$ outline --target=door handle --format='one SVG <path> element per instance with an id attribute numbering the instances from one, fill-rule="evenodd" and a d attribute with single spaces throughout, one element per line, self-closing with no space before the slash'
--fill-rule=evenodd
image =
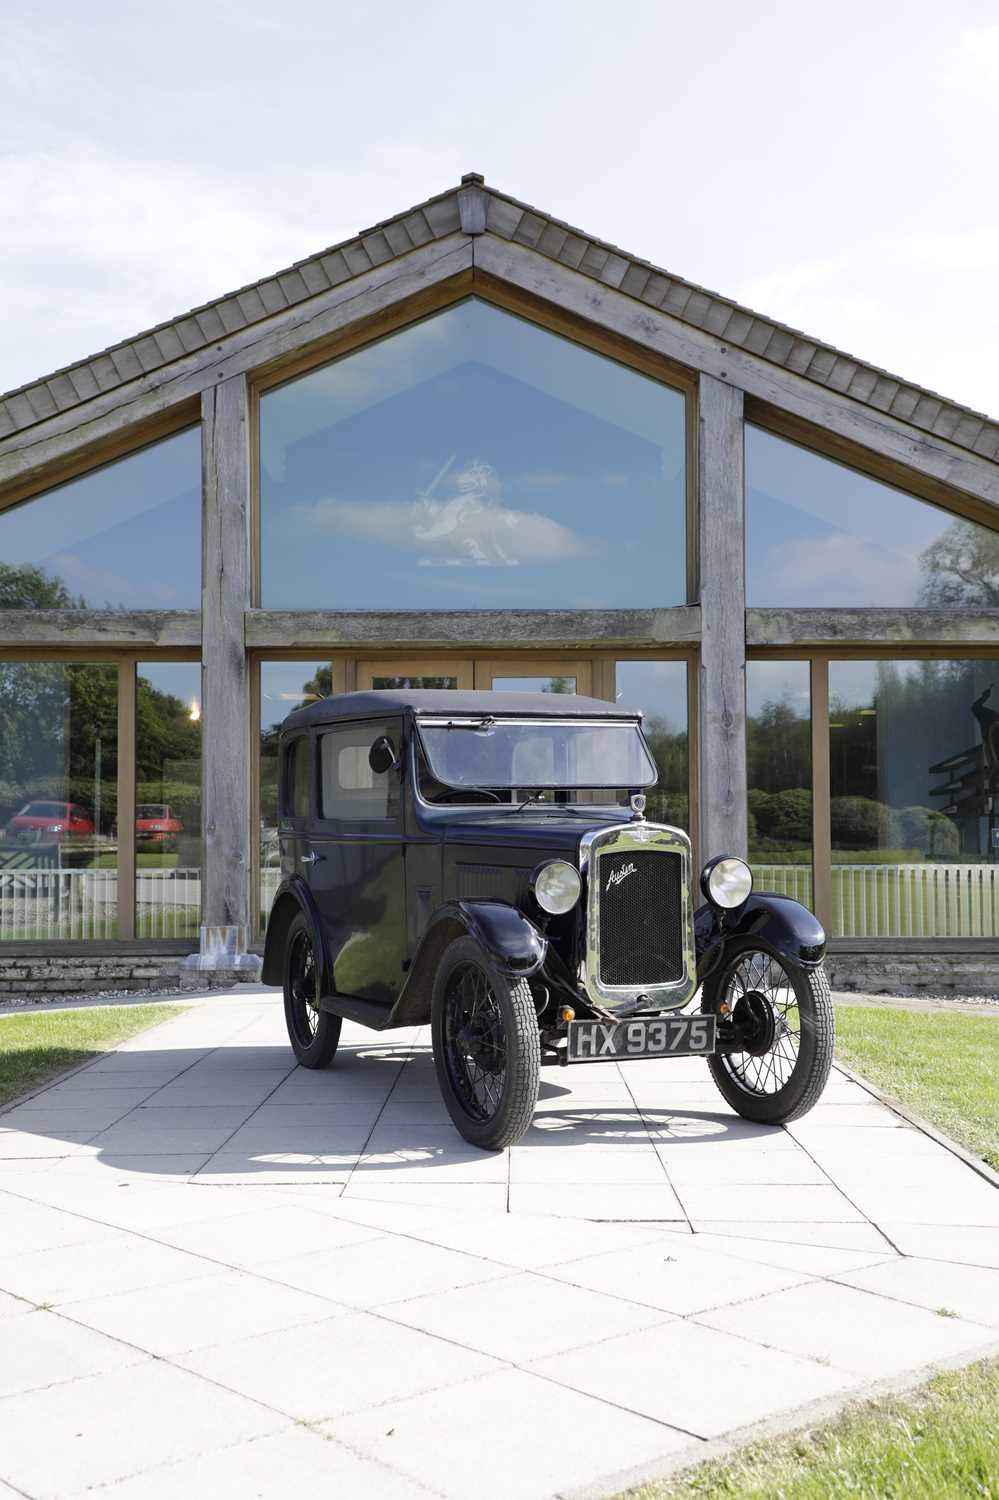
<path id="1" fill-rule="evenodd" d="M 325 856 L 315 852 L 311 852 L 300 857 L 303 864 L 315 864 L 324 860 Z"/>

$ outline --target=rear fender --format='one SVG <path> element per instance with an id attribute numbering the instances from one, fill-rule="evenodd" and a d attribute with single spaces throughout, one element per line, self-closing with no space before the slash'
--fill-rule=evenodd
<path id="1" fill-rule="evenodd" d="M 737 939 L 758 939 L 763 947 L 806 968 L 817 966 L 823 960 L 827 936 L 815 915 L 804 906 L 791 898 L 775 893 L 753 892 L 744 905 L 730 912 L 721 912 L 707 904 L 697 909 L 694 918 L 698 981 L 702 981 L 723 962 L 730 944 Z"/>
<path id="2" fill-rule="evenodd" d="M 434 914 L 422 938 L 404 987 L 394 1008 L 390 1024 L 394 1026 L 422 1024 L 429 1021 L 434 977 L 442 954 L 449 943 L 462 936 L 473 936 L 500 971 L 512 978 L 526 977 L 538 971 L 545 961 L 549 943 L 543 933 L 513 905 L 495 901 L 458 901 L 445 903 Z"/>
<path id="3" fill-rule="evenodd" d="M 318 910 L 310 890 L 300 876 L 295 875 L 282 882 L 276 895 L 268 918 L 261 978 L 264 984 L 278 986 L 284 984 L 284 964 L 287 933 L 296 915 L 303 914 L 309 927 L 313 950 L 320 968 L 320 995 L 332 994 L 332 980 L 324 946 Z"/>

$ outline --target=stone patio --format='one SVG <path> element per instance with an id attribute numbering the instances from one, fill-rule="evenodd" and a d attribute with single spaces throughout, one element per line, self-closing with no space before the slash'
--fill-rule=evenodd
<path id="1" fill-rule="evenodd" d="M 636 1474 L 696 1460 L 712 1440 L 916 1374 L 935 1362 L 971 1358 L 999 1344 L 999 1191 L 960 1159 L 837 1073 L 817 1109 L 789 1129 L 753 1126 L 729 1113 L 697 1060 L 544 1070 L 536 1125 L 513 1151 L 484 1156 L 456 1135 L 439 1099 L 425 1030 L 376 1035 L 347 1026 L 336 1067 L 322 1074 L 294 1069 L 276 991 L 205 1000 L 0 1115 L 0 1495 L 73 1496 L 97 1485 L 110 1497 L 284 1497 L 316 1483 L 354 1500 L 436 1496 L 498 1500 L 612 1492 Z"/>

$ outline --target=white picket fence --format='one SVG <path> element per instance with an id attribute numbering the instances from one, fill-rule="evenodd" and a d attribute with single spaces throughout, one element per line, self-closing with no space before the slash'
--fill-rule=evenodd
<path id="1" fill-rule="evenodd" d="M 0 871 L 0 941 L 99 940 L 117 937 L 118 870 L 112 869 L 17 869 Z M 139 870 L 136 880 L 136 935 L 143 938 L 164 938 L 197 935 L 201 902 L 201 873 L 199 868 Z"/>
<path id="2" fill-rule="evenodd" d="M 833 935 L 858 938 L 993 937 L 999 933 L 999 866 L 989 865 L 929 863 L 897 864 L 832 864 Z M 807 865 L 762 865 L 753 863 L 755 888 L 777 891 L 812 906 L 812 872 Z"/>

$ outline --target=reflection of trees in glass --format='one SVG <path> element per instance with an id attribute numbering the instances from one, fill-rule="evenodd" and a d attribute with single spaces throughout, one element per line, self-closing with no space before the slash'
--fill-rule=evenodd
<path id="1" fill-rule="evenodd" d="M 190 705 L 173 694 L 159 690 L 140 674 L 137 678 L 136 714 L 136 802 L 166 803 L 183 824 L 192 862 L 197 864 L 197 854 L 189 841 L 198 839 L 201 823 L 201 757 L 202 735 L 201 722 L 190 718 Z"/>
<path id="2" fill-rule="evenodd" d="M 42 568 L 33 565 L 17 566 L 0 562 L 0 609 L 51 608 L 87 608 L 87 601 L 82 597 L 72 597 L 61 581 L 46 574 Z"/>
<path id="3" fill-rule="evenodd" d="M 920 564 L 924 577 L 920 595 L 920 604 L 938 607 L 999 607 L 999 533 L 965 519 L 956 519 L 921 555 Z"/>
<path id="4" fill-rule="evenodd" d="M 661 822 L 687 830 L 689 825 L 688 736 L 686 731 L 676 732 L 665 717 L 653 716 L 644 719 L 643 728 L 658 769 L 658 783 L 647 792 L 646 816 L 652 821 Z"/>
<path id="5" fill-rule="evenodd" d="M 812 842 L 811 750 L 809 718 L 800 716 L 788 702 L 768 700 L 763 704 L 758 714 L 747 716 L 747 755 L 749 839 L 753 856 L 772 857 L 778 850 L 786 855 L 796 851 L 806 858 Z"/>
<path id="6" fill-rule="evenodd" d="M 32 798 L 77 802 L 95 822 L 101 834 L 109 831 L 115 815 L 117 791 L 117 668 L 111 663 L 0 662 L 0 813 L 6 820 Z"/>
<path id="7" fill-rule="evenodd" d="M 976 747 L 981 737 L 971 711 L 978 692 L 975 663 L 927 660 L 909 664 L 904 671 L 894 662 L 878 663 L 874 692 L 860 704 L 833 696 L 830 705 L 831 832 L 833 848 L 843 851 L 878 851 L 880 857 L 946 859 L 979 855 L 978 815 L 952 819 L 938 810 L 948 798 L 930 799 L 930 784 L 941 784 L 941 776 L 930 776 L 929 766 Z"/>

